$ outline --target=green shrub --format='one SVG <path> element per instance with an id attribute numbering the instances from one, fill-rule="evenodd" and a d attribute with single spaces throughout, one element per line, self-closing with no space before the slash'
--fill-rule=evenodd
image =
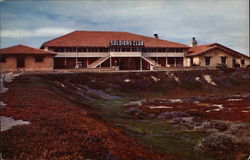
<path id="1" fill-rule="evenodd" d="M 226 64 L 217 64 L 215 68 L 219 70 L 220 70 L 224 71 L 228 68 Z"/>

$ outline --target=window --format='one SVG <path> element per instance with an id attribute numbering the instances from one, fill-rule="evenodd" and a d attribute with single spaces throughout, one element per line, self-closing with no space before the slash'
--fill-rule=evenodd
<path id="1" fill-rule="evenodd" d="M 211 64 L 210 65 L 211 61 L 211 57 L 205 57 L 205 64 L 206 66 L 210 66 Z"/>
<path id="2" fill-rule="evenodd" d="M 226 64 L 226 58 L 228 57 L 221 57 L 221 64 Z"/>
<path id="3" fill-rule="evenodd" d="M 245 60 L 243 59 L 241 59 L 241 64 L 244 65 L 245 65 Z"/>
<path id="4" fill-rule="evenodd" d="M 132 48 L 132 52 L 137 52 L 137 48 Z"/>
<path id="5" fill-rule="evenodd" d="M 0 55 L 0 63 L 5 63 L 6 61 L 6 56 L 4 55 Z"/>
<path id="6" fill-rule="evenodd" d="M 115 48 L 115 52 L 120 52 L 120 48 Z"/>
<path id="7" fill-rule="evenodd" d="M 88 52 L 99 52 L 99 49 L 97 48 L 88 48 Z"/>
<path id="8" fill-rule="evenodd" d="M 236 59 L 233 58 L 232 61 L 233 66 L 237 65 L 236 64 Z"/>
<path id="9" fill-rule="evenodd" d="M 41 56 L 35 56 L 35 62 L 43 62 L 43 58 L 45 57 Z"/>
<path id="10" fill-rule="evenodd" d="M 64 50 L 67 52 L 76 52 L 76 48 L 70 47 L 69 47 Z"/>
<path id="11" fill-rule="evenodd" d="M 168 51 L 169 52 L 174 52 L 174 49 L 173 48 L 169 48 Z"/>
<path id="12" fill-rule="evenodd" d="M 60 48 L 59 47 L 58 52 L 65 52 L 65 48 Z"/>
<path id="13" fill-rule="evenodd" d="M 87 52 L 87 49 L 85 48 L 79 48 L 78 47 L 77 52 Z"/>
<path id="14" fill-rule="evenodd" d="M 17 67 L 19 68 L 23 68 L 25 65 L 25 61 L 23 56 L 19 56 L 15 57 L 17 58 Z"/>
<path id="15" fill-rule="evenodd" d="M 108 52 L 108 48 L 99 48 L 99 52 Z"/>

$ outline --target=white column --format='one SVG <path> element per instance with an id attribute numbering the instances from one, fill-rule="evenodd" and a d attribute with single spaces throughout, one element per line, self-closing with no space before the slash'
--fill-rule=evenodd
<path id="1" fill-rule="evenodd" d="M 78 63 L 78 55 L 77 46 L 76 48 L 76 56 L 77 54 L 76 59 L 76 63 L 75 68 L 79 68 Z"/>
<path id="2" fill-rule="evenodd" d="M 140 70 L 142 70 L 142 58 L 140 56 Z"/>
<path id="3" fill-rule="evenodd" d="M 87 69 L 89 64 L 88 58 L 87 56 Z"/>
<path id="4" fill-rule="evenodd" d="M 112 57 L 110 57 L 110 68 L 112 68 Z"/>
<path id="5" fill-rule="evenodd" d="M 166 62 L 166 66 L 167 68 L 168 61 L 167 60 L 167 56 L 165 60 Z"/>
<path id="6" fill-rule="evenodd" d="M 176 67 L 177 66 L 176 63 L 176 56 L 174 59 L 174 66 Z"/>
<path id="7" fill-rule="evenodd" d="M 66 60 L 66 56 L 64 59 L 65 68 L 66 67 L 67 61 Z"/>

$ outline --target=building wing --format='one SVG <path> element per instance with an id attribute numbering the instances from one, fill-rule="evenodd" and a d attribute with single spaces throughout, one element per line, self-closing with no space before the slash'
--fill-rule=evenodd
<path id="1" fill-rule="evenodd" d="M 18 54 L 22 55 L 27 54 L 33 54 L 31 55 L 37 54 L 52 55 L 56 55 L 56 53 L 47 51 L 40 49 L 33 48 L 28 46 L 22 45 L 17 45 L 15 46 L 14 46 L 6 48 L 0 49 L 0 54 Z"/>

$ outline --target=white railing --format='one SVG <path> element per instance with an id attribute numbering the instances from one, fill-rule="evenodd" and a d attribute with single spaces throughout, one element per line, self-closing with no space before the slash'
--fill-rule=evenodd
<path id="1" fill-rule="evenodd" d="M 79 53 L 73 52 L 57 52 L 57 55 L 54 57 L 106 57 L 110 55 L 110 53 L 108 52 L 77 52 Z"/>
<path id="2" fill-rule="evenodd" d="M 142 56 L 147 57 L 184 57 L 184 52 L 146 52 L 142 53 Z"/>
<path id="3" fill-rule="evenodd" d="M 149 57 L 143 57 L 142 55 L 142 58 L 154 66 L 160 66 L 160 64 L 159 64 L 154 60 Z"/>
<path id="4" fill-rule="evenodd" d="M 105 61 L 109 58 L 111 57 L 109 56 L 105 57 L 102 57 L 95 61 L 89 65 L 88 64 L 88 68 L 95 68 L 99 65 Z"/>
<path id="5" fill-rule="evenodd" d="M 140 57 L 141 56 L 141 52 L 110 52 L 110 55 L 113 57 Z"/>
<path id="6" fill-rule="evenodd" d="M 57 52 L 57 55 L 54 57 L 105 57 L 109 56 L 116 57 L 138 57 L 142 56 L 147 57 L 184 57 L 184 52 L 144 52 L 146 53 L 138 52 L 77 52 L 79 53 L 73 52 Z"/>

